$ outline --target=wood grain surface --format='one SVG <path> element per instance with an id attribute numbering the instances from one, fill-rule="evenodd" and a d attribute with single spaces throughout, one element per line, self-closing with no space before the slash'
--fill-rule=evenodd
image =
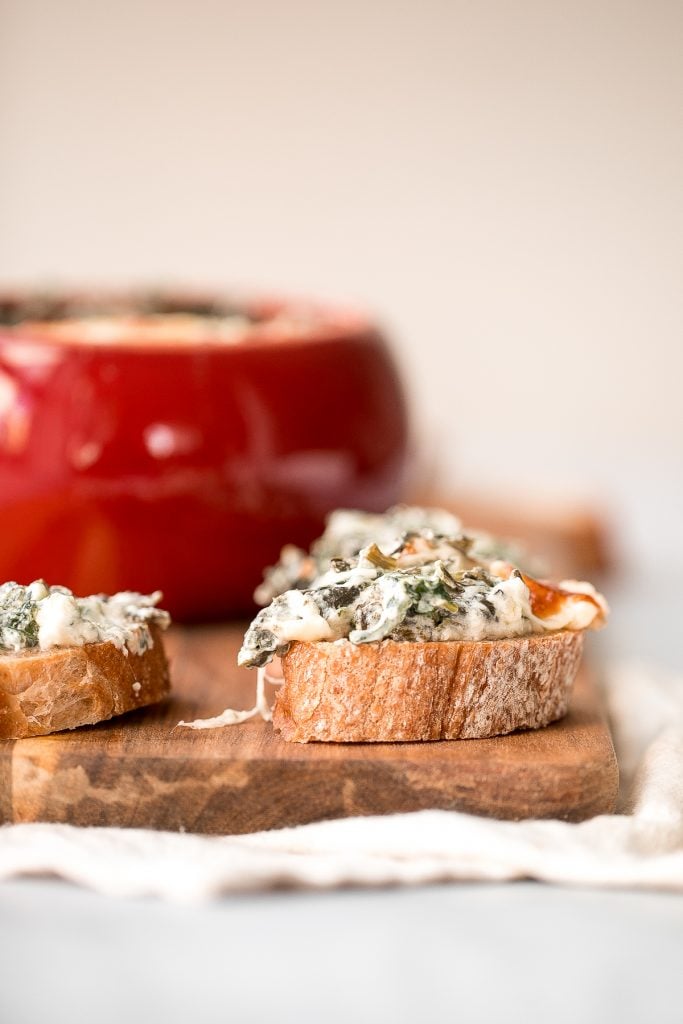
<path id="1" fill-rule="evenodd" d="M 581 671 L 568 717 L 548 728 L 494 739 L 395 744 L 288 744 L 260 719 L 218 730 L 196 731 L 176 728 L 177 721 L 218 714 L 225 706 L 250 707 L 253 703 L 255 674 L 234 665 L 243 630 L 240 625 L 172 629 L 167 638 L 174 693 L 165 703 L 94 726 L 48 736 L 0 743 L 0 814 L 5 822 L 46 821 L 233 834 L 298 824 L 320 819 L 431 808 L 455 809 L 499 818 L 556 817 L 576 821 L 613 810 L 619 777 L 613 748 L 591 677 L 585 669 Z"/>

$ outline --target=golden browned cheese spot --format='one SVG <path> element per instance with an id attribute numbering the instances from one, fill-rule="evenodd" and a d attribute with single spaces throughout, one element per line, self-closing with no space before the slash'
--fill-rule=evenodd
<path id="1" fill-rule="evenodd" d="M 591 594 L 571 592 L 551 584 L 539 581 L 523 573 L 522 578 L 530 593 L 530 603 L 533 614 L 541 620 L 550 618 L 558 613 L 568 604 L 573 604 L 588 601 L 595 606 L 599 618 L 603 618 L 603 611 L 598 601 Z"/>

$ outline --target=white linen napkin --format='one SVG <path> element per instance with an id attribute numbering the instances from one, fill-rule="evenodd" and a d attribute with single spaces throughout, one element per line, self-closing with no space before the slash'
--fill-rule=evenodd
<path id="1" fill-rule="evenodd" d="M 557 821 L 502 822 L 443 810 L 331 821 L 244 836 L 214 837 L 149 831 L 42 824 L 9 825 L 0 828 L 0 879 L 37 874 L 56 875 L 108 895 L 129 896 L 149 895 L 173 901 L 194 902 L 228 892 L 290 886 L 325 888 L 347 885 L 388 885 L 450 880 L 498 880 L 528 878 L 567 884 L 683 890 L 683 679 L 629 663 L 607 670 L 605 689 L 622 776 L 620 813 L 573 824 Z"/>

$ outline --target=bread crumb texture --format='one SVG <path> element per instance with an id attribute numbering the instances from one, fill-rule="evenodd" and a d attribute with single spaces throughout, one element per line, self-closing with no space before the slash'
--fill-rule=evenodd
<path id="1" fill-rule="evenodd" d="M 348 641 L 293 643 L 282 661 L 285 682 L 274 706 L 273 723 L 285 739 L 292 741 L 385 742 L 483 738 L 544 726 L 565 715 L 583 647 L 583 632 L 563 630 L 551 633 L 490 641 L 419 642 L 415 643 L 387 640 L 358 646 Z"/>
<path id="2" fill-rule="evenodd" d="M 45 653 L 34 649 L 0 657 L 0 738 L 22 738 L 42 735 L 106 720 L 135 708 L 161 700 L 169 691 L 168 665 L 159 630 L 152 624 L 153 646 L 139 655 L 120 650 L 111 642 L 55 649 Z"/>

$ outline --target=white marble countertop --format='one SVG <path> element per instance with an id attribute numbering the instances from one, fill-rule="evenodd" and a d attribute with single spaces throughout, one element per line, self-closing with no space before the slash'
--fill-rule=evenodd
<path id="1" fill-rule="evenodd" d="M 284 1024 L 425 1021 L 443 1018 L 485 1024 L 501 1019 L 510 1024 L 544 1021 L 591 1024 L 679 1023 L 683 1016 L 683 972 L 679 961 L 683 931 L 683 900 L 668 895 L 564 889 L 536 884 L 434 886 L 417 889 L 315 893 L 280 892 L 227 898 L 204 907 L 181 907 L 146 901 L 111 900 L 52 881 L 13 882 L 0 887 L 0 1019 L 4 1024 L 157 1022 L 258 1022 L 275 1019 Z"/>

